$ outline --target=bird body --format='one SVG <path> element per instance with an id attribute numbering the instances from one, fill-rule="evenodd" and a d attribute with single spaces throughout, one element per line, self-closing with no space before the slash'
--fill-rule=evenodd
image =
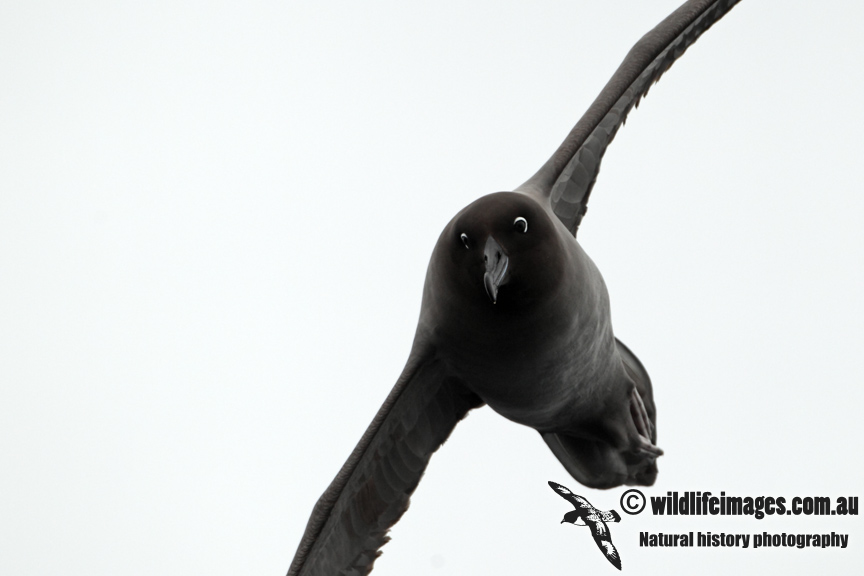
<path id="1" fill-rule="evenodd" d="M 613 333 L 608 294 L 602 275 L 574 237 L 543 203 L 528 193 L 501 192 L 482 197 L 458 213 L 444 229 L 434 250 L 428 268 L 417 335 L 418 347 L 435 349 L 453 375 L 501 415 L 549 435 L 559 434 L 568 439 L 569 445 L 556 456 L 565 461 L 581 460 L 580 482 L 604 488 L 626 482 L 652 483 L 655 457 L 662 452 L 654 446 L 652 430 L 640 430 L 631 415 L 632 394 L 641 394 L 641 405 L 650 407 L 643 421 L 655 420 L 649 380 L 640 391 L 626 369 Z M 481 281 L 488 259 L 497 257 L 507 262 L 492 298 Z M 570 444 L 589 445 L 575 457 Z M 517 219 L 527 224 L 525 232 L 515 226 Z M 486 249 L 490 243 L 496 247 L 493 254 Z"/>
<path id="2" fill-rule="evenodd" d="M 529 194 L 503 192 L 483 197 L 456 215 L 441 234 L 432 255 L 426 277 L 417 338 L 438 350 L 455 373 L 494 410 L 510 419 L 544 432 L 565 426 L 578 412 L 591 413 L 590 399 L 625 377 L 612 332 L 608 294 L 600 272 L 572 235 Z M 492 306 L 480 280 L 483 274 L 482 251 L 476 245 L 467 250 L 457 239 L 468 230 L 469 241 L 482 245 L 490 235 L 500 240 L 509 257 L 508 278 L 496 303 Z M 524 235 L 511 229 L 514 218 L 525 217 L 530 227 Z"/>

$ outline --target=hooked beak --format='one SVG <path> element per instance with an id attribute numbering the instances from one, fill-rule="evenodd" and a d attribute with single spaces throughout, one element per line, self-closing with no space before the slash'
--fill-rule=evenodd
<path id="1" fill-rule="evenodd" d="M 509 262 L 509 258 L 501 247 L 490 234 L 487 240 L 484 249 L 484 260 L 485 264 L 484 285 L 486 291 L 493 304 L 497 303 L 497 296 L 499 287 L 504 284 L 509 278 L 505 278 L 508 268 Z"/>

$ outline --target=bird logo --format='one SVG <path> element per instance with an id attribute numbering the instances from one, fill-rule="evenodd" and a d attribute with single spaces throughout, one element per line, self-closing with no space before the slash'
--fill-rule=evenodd
<path id="1" fill-rule="evenodd" d="M 567 522 L 579 526 L 586 526 L 590 527 L 592 535 L 598 547 L 610 563 L 621 571 L 621 560 L 620 555 L 611 540 L 611 534 L 606 522 L 620 522 L 621 518 L 615 510 L 601 511 L 595 507 L 583 497 L 575 494 L 564 486 L 549 480 L 549 485 L 554 491 L 574 505 L 575 510 L 565 514 L 561 523 Z"/>

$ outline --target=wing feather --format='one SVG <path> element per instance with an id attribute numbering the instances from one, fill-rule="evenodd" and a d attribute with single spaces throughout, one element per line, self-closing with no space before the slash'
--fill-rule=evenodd
<path id="1" fill-rule="evenodd" d="M 621 570 L 621 559 L 617 550 L 611 541 L 611 535 L 605 523 L 601 521 L 588 521 L 587 523 L 591 529 L 592 535 L 598 547 L 610 563 L 612 563 L 617 569 Z"/>
<path id="2" fill-rule="evenodd" d="M 549 198 L 553 211 L 571 232 L 575 235 L 586 211 L 589 196 L 597 177 L 603 155 L 630 111 L 659 79 L 697 38 L 731 9 L 740 0 L 689 0 L 638 41 L 628 54 L 611 79 L 553 155 L 534 176 L 517 189 Z"/>
<path id="3" fill-rule="evenodd" d="M 600 512 L 589 502 L 583 497 L 575 494 L 564 486 L 551 481 L 547 482 L 553 490 L 572 504 L 578 509 L 579 508 L 590 510 L 596 513 Z"/>
<path id="4" fill-rule="evenodd" d="M 417 485 L 432 455 L 469 410 L 482 404 L 481 400 L 448 374 L 443 363 L 430 353 L 412 358 L 362 438 L 336 477 L 316 504 L 287 576 L 328 576 L 336 574 L 366 575 L 370 572 L 382 546 L 389 540 L 386 534 L 407 509 L 410 497 Z"/>

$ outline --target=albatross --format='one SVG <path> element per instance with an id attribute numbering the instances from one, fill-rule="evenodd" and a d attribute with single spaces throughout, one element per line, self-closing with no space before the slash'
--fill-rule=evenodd
<path id="1" fill-rule="evenodd" d="M 631 110 L 689 45 L 736 4 L 738 0 L 689 0 L 636 43 L 602 91 L 548 161 L 529 180 L 514 190 L 486 195 L 465 207 L 446 225 L 433 250 L 424 285 L 419 322 L 406 367 L 353 452 L 314 507 L 287 576 L 369 574 L 391 527 L 400 519 L 432 456 L 468 411 L 486 404 L 506 418 L 535 429 L 573 479 L 591 488 L 654 484 L 657 473 L 656 459 L 664 452 L 657 446 L 656 414 L 650 377 L 636 355 L 613 334 L 607 290 L 599 270 L 577 242 L 577 234 L 606 149 Z"/>

